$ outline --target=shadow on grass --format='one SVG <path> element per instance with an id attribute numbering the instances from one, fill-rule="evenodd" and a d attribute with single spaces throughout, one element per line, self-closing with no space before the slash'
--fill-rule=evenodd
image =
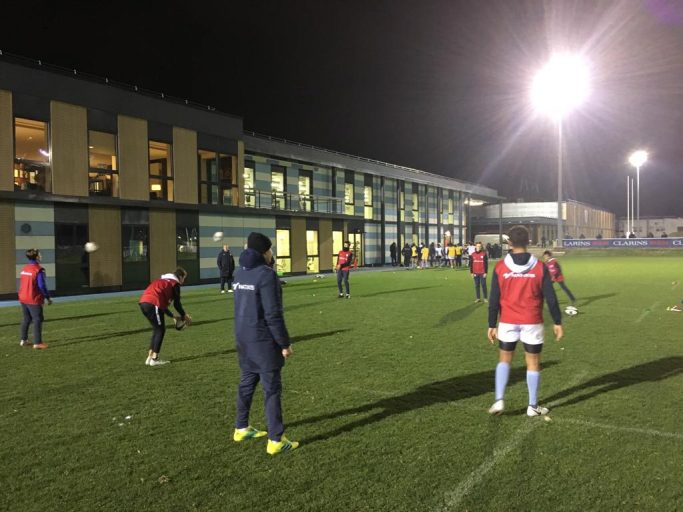
<path id="1" fill-rule="evenodd" d="M 121 311 L 111 311 L 100 313 L 95 313 L 83 315 L 79 315 L 67 317 L 60 317 L 54 318 L 49 316 L 50 311 L 48 310 L 46 305 L 45 309 L 46 315 L 46 321 L 50 323 L 68 320 L 76 320 L 92 318 L 114 315 L 125 314 L 131 310 Z M 0 327 L 17 326 L 17 327 L 21 325 L 21 322 L 12 322 L 14 323 L 0 324 Z"/>
<path id="2" fill-rule="evenodd" d="M 85 336 L 75 337 L 70 337 L 68 342 L 57 342 L 50 348 L 57 348 L 77 344 L 98 341 L 98 340 L 107 341 L 111 339 L 120 338 L 137 334 L 147 333 L 151 334 L 151 326 L 148 327 L 110 333 L 106 333 L 90 334 Z M 194 322 L 192 326 L 206 325 L 224 321 L 228 319 L 212 319 L 214 320 L 209 320 Z M 172 331 L 174 327 L 167 325 L 167 331 Z"/>
<path id="3" fill-rule="evenodd" d="M 617 293 L 607 293 L 609 294 L 604 294 L 591 296 L 577 299 L 577 301 L 581 306 L 585 306 L 594 302 L 604 299 L 613 297 L 617 295 Z"/>
<path id="4" fill-rule="evenodd" d="M 317 339 L 331 336 L 345 332 L 351 329 L 339 329 L 330 331 L 309 334 L 307 335 L 295 336 L 290 338 L 290 342 L 294 344 Z M 219 356 L 229 354 L 236 353 L 236 349 L 233 348 L 223 350 L 188 356 L 173 359 L 173 362 L 183 362 Z"/>
<path id="5" fill-rule="evenodd" d="M 471 398 L 485 394 L 493 396 L 494 368 L 490 370 L 457 377 L 424 385 L 406 394 L 382 399 L 377 401 L 356 407 L 335 411 L 330 413 L 296 421 L 287 424 L 288 428 L 293 426 L 316 423 L 322 421 L 371 412 L 377 410 L 374 414 L 351 422 L 324 433 L 318 434 L 302 440 L 307 444 L 329 439 L 350 431 L 379 422 L 398 414 L 421 409 L 437 404 L 448 403 Z M 526 368 L 517 368 L 512 370 L 509 380 L 509 385 L 524 381 L 526 377 Z M 544 368 L 549 368 L 558 363 L 552 361 L 544 363 Z M 482 415 L 487 411 L 483 410 Z"/>
<path id="6" fill-rule="evenodd" d="M 681 374 L 683 370 L 683 356 L 675 356 L 656 360 L 600 376 L 559 392 L 546 400 L 547 403 L 554 402 L 561 406 L 567 406 L 591 399 L 601 394 L 645 382 L 657 382 Z"/>
<path id="7" fill-rule="evenodd" d="M 436 327 L 442 327 L 450 323 L 457 322 L 464 319 L 472 313 L 476 309 L 479 304 L 472 303 L 467 306 L 451 312 L 443 316 L 437 324 Z"/>

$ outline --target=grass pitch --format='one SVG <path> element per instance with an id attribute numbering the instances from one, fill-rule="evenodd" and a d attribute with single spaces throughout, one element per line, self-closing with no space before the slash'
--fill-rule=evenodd
<path id="1" fill-rule="evenodd" d="M 303 443 L 297 451 L 272 458 L 265 454 L 265 439 L 238 444 L 231 441 L 238 370 L 232 332 L 232 295 L 219 295 L 216 289 L 184 290 L 184 303 L 196 322 L 188 331 L 168 331 L 161 355 L 173 363 L 156 369 L 143 366 L 150 332 L 134 297 L 63 302 L 46 307 L 45 340 L 51 348 L 40 352 L 18 346 L 19 308 L 0 308 L 0 437 L 0 509 L 25 512 L 55 510 L 377 511 L 510 510 L 683 510 L 682 314 L 665 311 L 683 296 L 683 258 L 661 255 L 654 257 L 567 257 L 561 260 L 568 285 L 578 298 L 579 316 L 564 319 L 566 339 L 560 344 L 546 339 L 540 402 L 551 406 L 551 421 L 524 417 L 527 395 L 522 353 L 516 355 L 503 417 L 489 417 L 497 350 L 486 341 L 486 305 L 476 304 L 469 272 L 439 269 L 351 274 L 352 300 L 337 300 L 335 278 L 292 280 L 285 288 L 286 317 L 295 352 L 283 371 L 286 435 Z M 260 390 L 254 403 L 251 424 L 264 428 Z M 561 303 L 568 301 L 558 288 Z"/>

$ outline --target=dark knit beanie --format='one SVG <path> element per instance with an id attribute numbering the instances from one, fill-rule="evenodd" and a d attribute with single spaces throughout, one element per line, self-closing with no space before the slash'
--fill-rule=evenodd
<path id="1" fill-rule="evenodd" d="M 247 247 L 255 250 L 262 254 L 266 253 L 272 246 L 271 240 L 266 236 L 260 233 L 253 232 L 248 235 Z"/>

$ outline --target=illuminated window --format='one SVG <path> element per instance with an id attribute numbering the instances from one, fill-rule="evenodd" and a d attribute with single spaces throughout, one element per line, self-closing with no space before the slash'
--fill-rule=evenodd
<path id="1" fill-rule="evenodd" d="M 319 259 L 318 236 L 318 231 L 312 230 L 306 230 L 307 256 L 307 272 L 311 273 L 315 273 L 319 272 Z"/>
<path id="2" fill-rule="evenodd" d="M 286 205 L 286 198 L 285 194 L 286 186 L 286 181 L 285 168 L 278 166 L 272 166 L 271 171 L 271 181 L 272 207 L 275 209 L 285 209 Z"/>
<path id="3" fill-rule="evenodd" d="M 300 171 L 298 179 L 298 188 L 300 207 L 303 211 L 312 211 L 312 175 L 311 171 Z"/>
<path id="4" fill-rule="evenodd" d="M 371 220 L 373 219 L 373 193 L 372 186 L 364 185 L 364 218 Z"/>
<path id="5" fill-rule="evenodd" d="M 354 184 L 346 182 L 344 191 L 345 203 L 345 215 L 354 215 Z"/>
<path id="6" fill-rule="evenodd" d="M 290 230 L 286 229 L 276 229 L 276 269 L 278 273 L 287 273 L 291 272 L 290 234 Z"/>
<path id="7" fill-rule="evenodd" d="M 338 253 L 343 249 L 343 231 L 333 231 L 332 234 L 333 247 L 332 264 L 333 268 L 336 264 L 337 258 Z"/>
<path id="8" fill-rule="evenodd" d="M 399 201 L 400 217 L 400 221 L 405 221 L 405 193 L 402 187 L 401 187 L 399 191 Z"/>
<path id="9" fill-rule="evenodd" d="M 119 180 L 117 160 L 116 141 L 116 135 L 92 130 L 88 132 L 89 140 L 89 170 L 88 174 L 89 190 L 89 195 L 116 197 L 119 195 L 118 186 Z"/>
<path id="10" fill-rule="evenodd" d="M 453 225 L 454 221 L 454 201 L 452 197 L 449 197 L 448 202 L 448 223 Z"/>
<path id="11" fill-rule="evenodd" d="M 245 206 L 250 207 L 256 207 L 255 194 L 255 172 L 254 163 L 250 161 L 245 162 L 243 175 L 244 185 L 244 190 Z"/>
<path id="12" fill-rule="evenodd" d="M 174 194 L 173 185 L 173 173 L 171 153 L 171 144 L 155 141 L 149 141 L 149 165 L 150 199 L 155 200 L 160 200 L 173 201 Z"/>
<path id="13" fill-rule="evenodd" d="M 15 117 L 14 190 L 26 190 L 51 192 L 50 151 L 48 141 L 48 126 L 46 122 Z"/>
<path id="14" fill-rule="evenodd" d="M 236 174 L 235 176 L 236 157 L 230 155 L 217 153 L 213 151 L 199 149 L 198 154 L 199 189 L 200 203 L 205 204 L 223 204 L 227 205 L 234 204 L 237 199 L 237 188 L 235 185 Z"/>

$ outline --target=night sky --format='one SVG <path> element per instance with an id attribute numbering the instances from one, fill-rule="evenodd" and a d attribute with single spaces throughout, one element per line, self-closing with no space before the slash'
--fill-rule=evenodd
<path id="1" fill-rule="evenodd" d="M 336 1 L 249 1 L 239 2 L 87 3 L 7 2 L 0 20 L 0 49 L 204 103 L 243 117 L 246 129 L 489 185 L 510 199 L 552 200 L 556 198 L 556 131 L 551 121 L 533 114 L 528 91 L 534 73 L 554 51 L 580 51 L 591 64 L 591 95 L 587 103 L 565 121 L 567 195 L 625 215 L 627 159 L 629 151 L 643 146 L 651 152 L 651 159 L 641 172 L 641 216 L 683 215 L 683 29 L 683 0 L 604 0 Z"/>

